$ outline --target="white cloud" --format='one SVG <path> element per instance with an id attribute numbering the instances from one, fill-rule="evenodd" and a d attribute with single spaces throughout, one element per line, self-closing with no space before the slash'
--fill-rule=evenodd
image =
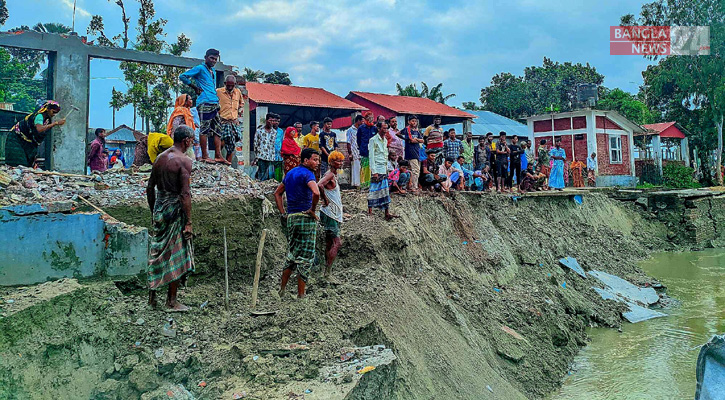
<path id="1" fill-rule="evenodd" d="M 263 0 L 250 5 L 246 5 L 233 15 L 232 19 L 254 19 L 277 20 L 281 22 L 289 18 L 293 18 L 301 13 L 302 1 L 270 0 Z"/>
<path id="2" fill-rule="evenodd" d="M 90 18 L 92 14 L 88 12 L 88 11 L 76 4 L 76 15 L 81 17 Z M 64 5 L 72 12 L 73 8 L 74 8 L 74 1 L 72 0 L 61 0 L 61 3 Z"/>

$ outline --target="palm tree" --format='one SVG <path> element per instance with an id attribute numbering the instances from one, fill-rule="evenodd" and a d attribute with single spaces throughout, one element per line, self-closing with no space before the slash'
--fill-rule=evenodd
<path id="1" fill-rule="evenodd" d="M 431 89 L 425 82 L 421 82 L 422 90 L 418 90 L 416 85 L 412 83 L 404 87 L 397 83 L 396 82 L 397 95 L 413 97 L 422 97 L 430 99 L 443 104 L 451 98 L 456 96 L 455 94 L 443 95 L 442 90 L 443 83 L 439 83 Z"/>
<path id="2" fill-rule="evenodd" d="M 258 82 L 263 79 L 264 79 L 266 74 L 261 70 L 254 70 L 250 68 L 246 67 L 244 68 L 244 72 L 242 75 L 248 83 L 249 82 Z"/>
<path id="3" fill-rule="evenodd" d="M 38 23 L 33 26 L 32 30 L 39 32 L 45 33 L 66 34 L 71 33 L 71 28 L 60 23 Z"/>

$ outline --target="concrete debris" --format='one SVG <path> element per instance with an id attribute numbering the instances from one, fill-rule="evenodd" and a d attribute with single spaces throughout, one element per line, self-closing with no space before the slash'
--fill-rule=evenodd
<path id="1" fill-rule="evenodd" d="M 564 257 L 566 258 L 559 259 L 559 263 L 564 266 L 572 270 L 584 278 L 588 278 L 585 272 L 576 259 L 577 258 L 568 257 Z"/>
<path id="2" fill-rule="evenodd" d="M 666 316 L 666 314 L 646 308 L 651 304 L 657 303 L 659 297 L 653 288 L 640 288 L 623 279 L 613 275 L 598 271 L 590 271 L 589 274 L 604 283 L 605 288 L 592 287 L 604 300 L 611 300 L 623 303 L 628 307 L 629 311 L 623 312 L 622 316 L 631 323 L 635 323 L 654 318 L 662 317 Z"/>
<path id="3" fill-rule="evenodd" d="M 66 174 L 21 167 L 10 167 L 2 165 L 0 169 L 0 207 L 20 204 L 77 201 L 79 195 L 101 207 L 127 204 L 146 201 L 146 188 L 150 174 L 151 166 L 121 170 L 113 169 L 100 174 L 88 175 Z M 224 165 L 193 162 L 192 173 L 192 196 L 247 195 L 260 196 L 263 192 L 259 185 L 244 172 Z"/>
<path id="4" fill-rule="evenodd" d="M 646 306 L 659 302 L 659 297 L 655 290 L 651 287 L 641 288 L 617 276 L 603 272 L 593 270 L 588 273 L 606 285 L 607 290 L 629 301 L 633 302 L 640 303 Z"/>

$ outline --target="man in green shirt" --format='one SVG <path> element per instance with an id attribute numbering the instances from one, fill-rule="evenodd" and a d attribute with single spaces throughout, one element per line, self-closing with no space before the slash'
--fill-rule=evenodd
<path id="1" fill-rule="evenodd" d="M 473 140 L 473 135 L 470 131 L 466 133 L 465 140 L 462 142 L 463 146 L 463 151 L 461 155 L 464 157 L 464 164 L 463 166 L 465 169 L 474 170 L 473 165 L 474 158 L 475 144 Z"/>

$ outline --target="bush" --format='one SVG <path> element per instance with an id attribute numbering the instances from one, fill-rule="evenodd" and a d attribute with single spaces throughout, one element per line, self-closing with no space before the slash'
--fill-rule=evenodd
<path id="1" fill-rule="evenodd" d="M 663 182 L 666 187 L 671 188 L 698 188 L 702 186 L 694 179 L 694 169 L 692 168 L 672 163 L 663 166 Z"/>

